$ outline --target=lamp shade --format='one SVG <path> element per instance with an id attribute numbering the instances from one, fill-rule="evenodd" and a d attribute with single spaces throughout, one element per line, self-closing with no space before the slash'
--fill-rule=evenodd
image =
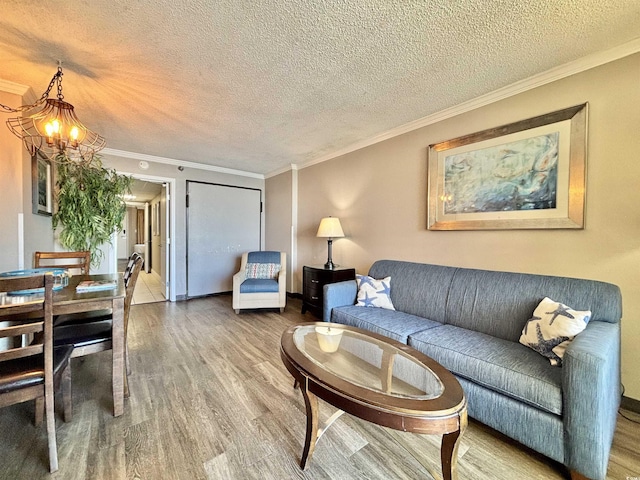
<path id="1" fill-rule="evenodd" d="M 317 232 L 317 237 L 333 238 L 337 238 L 344 237 L 344 233 L 340 223 L 339 219 L 335 217 L 326 217 L 322 218 Z"/>

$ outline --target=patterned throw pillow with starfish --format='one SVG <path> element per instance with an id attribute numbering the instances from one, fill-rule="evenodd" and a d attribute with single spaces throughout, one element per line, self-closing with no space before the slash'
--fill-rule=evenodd
<path id="1" fill-rule="evenodd" d="M 536 308 L 531 319 L 525 324 L 519 342 L 525 345 L 549 359 L 551 364 L 555 366 L 561 366 L 564 353 L 568 345 L 578 334 L 584 330 L 591 317 L 591 311 L 576 311 L 563 304 L 546 297 Z"/>
<path id="2" fill-rule="evenodd" d="M 395 310 L 390 297 L 390 290 L 391 276 L 380 280 L 364 275 L 357 274 L 356 278 L 358 286 L 357 301 L 356 306 L 373 307 L 377 307 L 391 310 Z"/>

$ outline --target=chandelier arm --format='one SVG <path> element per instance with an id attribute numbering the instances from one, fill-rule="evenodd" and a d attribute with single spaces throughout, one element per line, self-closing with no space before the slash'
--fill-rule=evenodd
<path id="1" fill-rule="evenodd" d="M 58 98 L 62 100 L 63 99 L 61 82 L 63 73 L 61 67 L 58 67 L 58 71 L 54 75 L 51 80 L 49 86 L 39 99 L 34 103 L 29 105 L 25 105 L 15 108 L 2 104 L 0 104 L 0 108 L 5 111 L 9 113 L 16 113 L 33 109 L 45 103 L 56 81 L 58 82 Z"/>
<path id="2" fill-rule="evenodd" d="M 36 151 L 55 162 L 66 161 L 72 161 L 77 163 L 90 162 L 94 155 L 106 145 L 105 139 L 97 133 L 90 130 L 76 116 L 73 105 L 63 100 L 62 85 L 62 67 L 58 65 L 58 69 L 51 80 L 47 89 L 38 101 L 31 105 L 26 105 L 16 108 L 0 104 L 1 109 L 10 112 L 21 112 L 45 105 L 39 111 L 28 116 L 22 116 L 8 119 L 6 123 L 10 131 L 22 140 L 27 150 L 33 154 Z M 49 94 L 57 83 L 57 99 L 49 98 Z"/>

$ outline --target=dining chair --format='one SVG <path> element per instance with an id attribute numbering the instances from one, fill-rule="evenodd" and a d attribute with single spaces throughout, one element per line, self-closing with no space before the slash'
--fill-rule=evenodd
<path id="1" fill-rule="evenodd" d="M 31 400 L 36 400 L 36 425 L 41 425 L 45 410 L 48 442 L 50 472 L 55 472 L 58 468 L 54 407 L 54 392 L 57 386 L 63 387 L 64 422 L 71 420 L 71 377 L 70 364 L 71 348 L 60 348 L 54 350 L 52 325 L 53 321 L 53 275 L 0 278 L 0 289 L 5 301 L 0 302 L 0 338 L 10 339 L 11 348 L 0 351 L 0 408 Z M 7 292 L 41 289 L 44 296 L 28 294 L 23 295 L 24 302 L 8 302 Z M 33 335 L 33 341 L 26 342 L 26 338 Z"/>
<path id="2" fill-rule="evenodd" d="M 79 357 L 112 349 L 112 314 L 108 311 L 100 311 L 96 314 L 83 313 L 64 315 L 57 317 L 54 323 L 54 346 L 73 346 L 72 358 Z M 126 289 L 124 307 L 125 368 L 127 373 L 125 377 L 124 386 L 125 397 L 129 397 L 128 381 L 127 377 L 131 372 L 128 349 L 127 337 L 130 308 L 136 283 L 142 266 L 143 260 L 139 254 L 133 253 L 130 257 L 124 273 L 124 281 Z"/>
<path id="3" fill-rule="evenodd" d="M 90 251 L 56 252 L 47 252 L 35 251 L 34 268 L 49 267 L 63 268 L 73 270 L 79 270 L 81 274 L 89 274 L 90 264 Z"/>

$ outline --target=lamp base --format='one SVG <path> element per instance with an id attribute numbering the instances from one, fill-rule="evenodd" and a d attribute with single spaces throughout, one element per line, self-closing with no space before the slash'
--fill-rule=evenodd
<path id="1" fill-rule="evenodd" d="M 324 267 L 325 269 L 329 269 L 331 270 L 335 268 L 336 266 L 332 261 L 332 238 L 328 238 L 328 256 L 327 263 L 325 263 Z"/>

